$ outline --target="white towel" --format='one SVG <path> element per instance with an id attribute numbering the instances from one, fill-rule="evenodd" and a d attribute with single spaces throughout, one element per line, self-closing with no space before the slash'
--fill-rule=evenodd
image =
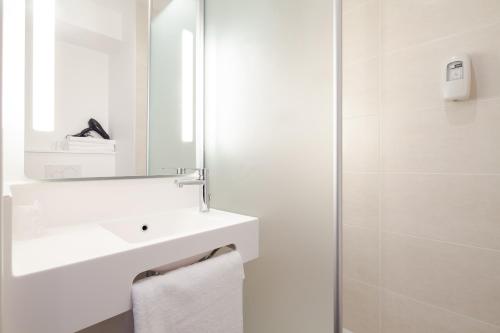
<path id="1" fill-rule="evenodd" d="M 242 299 L 244 272 L 241 257 L 237 251 L 232 252 L 198 263 L 169 272 L 164 275 L 147 278 L 134 283 L 132 289 L 133 309 L 135 333 L 243 333 Z"/>
<path id="2" fill-rule="evenodd" d="M 110 140 L 100 139 L 88 137 L 79 137 L 67 136 L 65 140 L 62 145 L 62 149 L 68 151 L 77 152 L 100 153 L 115 152 L 115 140 Z"/>
<path id="3" fill-rule="evenodd" d="M 89 143 L 100 144 L 109 144 L 113 145 L 117 142 L 114 140 L 110 140 L 101 138 L 87 137 L 66 136 L 66 140 L 69 142 Z"/>

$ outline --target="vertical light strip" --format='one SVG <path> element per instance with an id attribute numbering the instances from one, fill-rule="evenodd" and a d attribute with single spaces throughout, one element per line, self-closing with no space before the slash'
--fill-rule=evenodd
<path id="1" fill-rule="evenodd" d="M 4 180 L 6 182 L 23 179 L 24 175 L 24 128 L 25 98 L 25 18 L 26 14 L 25 1 L 15 0 L 3 0 L 2 27 L 2 115 L 3 174 Z"/>
<path id="2" fill-rule="evenodd" d="M 192 32 L 184 29 L 182 32 L 182 142 L 193 142 L 193 136 L 194 132 L 193 128 L 194 98 L 194 36 Z"/>
<path id="3" fill-rule="evenodd" d="M 2 82 L 2 108 L 4 117 L 15 114 L 24 114 L 25 72 L 25 8 L 24 1 L 14 0 L 3 0 L 3 25 L 2 29 L 3 33 L 2 37 L 3 41 L 3 53 L 2 57 L 3 61 L 2 66 L 3 73 Z"/>
<path id="4" fill-rule="evenodd" d="M 44 131 L 49 132 L 54 130 L 55 86 L 55 0 L 35 0 L 33 3 L 33 67 L 32 124 L 33 129 L 37 131 Z"/>

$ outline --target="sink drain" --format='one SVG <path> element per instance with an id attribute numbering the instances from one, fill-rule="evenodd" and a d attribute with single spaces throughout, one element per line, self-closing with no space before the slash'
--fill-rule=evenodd
<path id="1" fill-rule="evenodd" d="M 146 225 L 142 225 L 141 229 L 143 230 L 141 231 L 147 231 L 148 230 L 148 226 Z"/>

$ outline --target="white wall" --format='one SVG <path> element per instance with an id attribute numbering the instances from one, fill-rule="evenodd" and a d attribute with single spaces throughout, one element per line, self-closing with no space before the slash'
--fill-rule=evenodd
<path id="1" fill-rule="evenodd" d="M 109 67 L 110 78 L 109 83 L 109 112 L 110 136 L 117 141 L 116 148 L 116 174 L 120 176 L 135 175 L 136 168 L 135 139 L 136 104 L 136 19 L 135 0 L 122 0 L 120 8 L 123 20 L 122 39 L 118 51 L 110 56 Z"/>
<path id="2" fill-rule="evenodd" d="M 245 333 L 305 332 L 328 333 L 333 332 L 333 264 L 334 260 L 332 171 L 333 141 L 332 13 L 333 0 L 300 1 L 296 0 L 207 0 L 207 29 L 207 150 L 208 167 L 211 171 L 213 203 L 216 208 L 258 216 L 261 220 L 261 257 L 246 266 L 245 295 Z"/>
<path id="3" fill-rule="evenodd" d="M 76 134 L 88 126 L 88 119 L 93 118 L 98 120 L 107 132 L 109 128 L 108 123 L 108 88 L 109 82 L 108 65 L 109 59 L 108 54 L 74 44 L 59 40 L 56 44 L 55 91 L 55 122 L 54 131 L 48 132 L 33 131 L 31 116 L 28 115 L 25 128 L 26 134 L 25 149 L 30 151 L 35 150 L 56 150 L 56 142 L 61 142 L 67 135 Z"/>

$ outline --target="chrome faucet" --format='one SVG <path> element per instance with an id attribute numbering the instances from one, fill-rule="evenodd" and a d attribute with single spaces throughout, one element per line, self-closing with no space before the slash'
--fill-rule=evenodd
<path id="1" fill-rule="evenodd" d="M 200 205 L 200 212 L 208 212 L 210 207 L 210 198 L 208 182 L 208 169 L 204 168 L 200 169 L 196 169 L 197 177 L 193 178 L 187 178 L 189 177 L 177 179 L 176 178 L 175 182 L 179 188 L 181 188 L 186 185 L 200 185 L 200 197 L 199 201 Z"/>

